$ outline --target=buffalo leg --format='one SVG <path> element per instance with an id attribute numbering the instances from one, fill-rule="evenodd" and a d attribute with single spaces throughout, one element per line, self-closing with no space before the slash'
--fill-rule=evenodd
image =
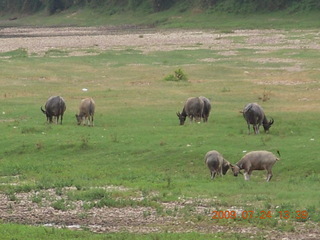
<path id="1" fill-rule="evenodd" d="M 271 179 L 273 175 L 271 170 L 269 171 L 268 172 L 266 181 L 269 182 Z"/>
<path id="2" fill-rule="evenodd" d="M 247 182 L 250 178 L 250 175 L 246 172 L 244 174 L 244 178 Z"/>
<path id="3" fill-rule="evenodd" d="M 248 127 L 248 135 L 250 135 L 250 125 L 251 124 L 247 123 Z"/>
<path id="4" fill-rule="evenodd" d="M 250 177 L 252 173 L 252 170 L 248 170 L 250 171 L 245 171 L 244 174 L 245 181 L 246 179 L 247 181 L 250 180 Z"/>

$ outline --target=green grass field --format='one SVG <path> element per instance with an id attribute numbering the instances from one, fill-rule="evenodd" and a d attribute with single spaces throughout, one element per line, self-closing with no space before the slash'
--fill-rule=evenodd
<path id="1" fill-rule="evenodd" d="M 182 225 L 189 221 L 209 229 L 212 225 L 250 227 L 295 233 L 298 222 L 318 228 L 320 219 L 319 114 L 319 50 L 293 49 L 291 41 L 308 38 L 319 45 L 319 37 L 313 32 L 302 34 L 293 31 L 285 36 L 284 47 L 277 50 L 264 50 L 264 42 L 251 46 L 245 44 L 247 38 L 230 36 L 228 40 L 245 45 L 237 48 L 234 54 L 226 55 L 216 50 L 191 48 L 183 50 L 145 52 L 131 48 L 97 52 L 92 56 L 71 56 L 69 50 L 50 50 L 44 55 L 30 54 L 22 49 L 0 54 L 1 109 L 0 116 L 1 143 L 0 158 L 0 192 L 14 203 L 19 203 L 20 193 L 32 193 L 32 203 L 43 204 L 46 199 L 54 209 L 65 211 L 72 209 L 72 203 L 80 200 L 86 203 L 81 207 L 85 211 L 93 208 L 110 207 L 122 208 L 142 206 L 157 210 L 156 216 L 182 216 Z M 245 239 L 251 235 L 221 233 L 213 235 L 197 232 L 168 234 L 165 227 L 159 232 L 146 235 L 127 232 L 99 235 L 84 231 L 78 232 L 41 227 L 7 224 L 0 224 L 3 239 L 44 239 L 209 239 Z M 280 151 L 281 159 L 273 168 L 274 177 L 269 184 L 265 182 L 266 172 L 255 171 L 250 181 L 245 182 L 242 176 L 236 178 L 229 172 L 222 178 L 210 179 L 209 172 L 204 163 L 204 153 L 214 149 L 222 153 L 227 160 L 235 164 L 246 152 L 257 150 Z M 211 98 L 213 107 L 208 123 L 189 123 L 180 127 L 176 112 L 182 110 L 183 104 L 188 97 L 201 95 Z M 273 117 L 275 122 L 268 134 L 248 135 L 246 123 L 239 112 L 247 102 L 258 102 L 263 106 L 267 116 Z M 62 125 L 48 124 L 40 109 L 50 95 L 61 95 L 66 99 L 67 108 Z M 265 219 L 238 220 L 222 219 L 213 223 L 209 213 L 213 210 L 227 210 L 232 208 L 258 212 L 271 210 L 273 217 Z M 77 126 L 75 116 L 80 100 L 88 96 L 93 97 L 96 103 L 95 127 Z M 280 219 L 280 210 L 293 212 L 308 211 L 308 219 Z M 164 81 L 165 77 L 180 68 L 190 80 L 178 82 Z M 161 203 L 181 203 L 181 199 L 191 199 L 191 204 L 184 208 L 171 210 L 165 209 Z M 51 189 L 64 200 L 51 199 L 48 195 L 37 195 Z M 126 191 L 114 190 L 109 192 L 102 189 L 108 186 L 124 187 Z M 203 213 L 194 210 L 204 200 L 206 209 Z M 263 234 L 256 233 L 255 238 L 262 239 Z M 88 88 L 88 92 L 83 92 L 81 88 Z"/>
<path id="2" fill-rule="evenodd" d="M 194 8 L 184 9 L 184 7 L 177 6 L 169 10 L 152 13 L 148 13 L 141 9 L 133 12 L 129 11 L 122 12 L 115 14 L 110 13 L 108 8 L 97 8 L 93 9 L 89 8 L 73 8 L 49 16 L 46 11 L 41 11 L 35 14 L 30 15 L 26 14 L 10 13 L 0 15 L 0 26 L 104 26 L 108 25 L 115 26 L 130 26 L 132 25 L 153 27 L 168 28 L 207 29 L 215 29 L 223 31 L 230 31 L 236 29 L 312 29 L 320 27 L 320 19 L 318 11 L 299 11 L 295 12 L 285 11 L 280 11 L 251 14 L 239 14 L 207 11 L 204 9 Z M 7 20 L 13 17 L 17 18 L 13 21 Z"/>

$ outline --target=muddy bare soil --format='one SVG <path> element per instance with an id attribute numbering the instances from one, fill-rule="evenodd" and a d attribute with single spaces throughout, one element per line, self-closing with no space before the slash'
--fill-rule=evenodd
<path id="1" fill-rule="evenodd" d="M 95 232 L 119 232 L 123 231 L 140 233 L 161 232 L 188 232 L 193 231 L 205 233 L 215 233 L 219 232 L 234 233 L 239 233 L 252 239 L 258 234 L 262 234 L 267 239 L 320 239 L 320 225 L 310 221 L 289 223 L 295 225 L 293 230 L 285 232 L 279 230 L 261 229 L 249 224 L 241 227 L 236 223 L 221 225 L 211 219 L 211 208 L 206 201 L 198 200 L 184 200 L 168 203 L 160 203 L 162 210 L 160 214 L 157 209 L 150 207 L 107 207 L 86 209 L 82 201 L 69 202 L 66 193 L 69 189 L 65 189 L 63 195 L 57 195 L 55 190 L 43 190 L 39 192 L 19 193 L 14 196 L 0 193 L 0 222 L 10 222 L 41 226 L 64 227 L 72 229 L 85 229 Z M 179 49 L 216 49 L 221 51 L 221 55 L 236 55 L 239 48 L 254 48 L 258 51 L 270 51 L 283 48 L 296 49 L 304 48 L 320 50 L 320 36 L 318 31 L 296 31 L 296 36 L 308 35 L 308 38 L 301 38 L 287 37 L 288 32 L 277 30 L 239 30 L 227 33 L 208 31 L 187 30 L 183 31 L 171 30 L 138 29 L 128 26 L 123 28 L 103 27 L 77 28 L 73 27 L 57 28 L 0 28 L 0 52 L 7 52 L 22 48 L 27 50 L 29 54 L 42 54 L 53 49 L 67 50 L 71 53 L 85 54 L 83 50 L 88 49 L 96 49 L 97 51 L 123 49 L 129 48 L 141 50 L 145 52 L 154 51 L 167 51 Z M 61 210 L 53 205 L 58 202 L 66 208 Z M 286 220 L 279 220 L 279 224 L 284 224 Z M 277 61 L 277 59 L 268 59 L 264 61 Z M 203 61 L 214 61 L 214 59 L 206 59 Z"/>

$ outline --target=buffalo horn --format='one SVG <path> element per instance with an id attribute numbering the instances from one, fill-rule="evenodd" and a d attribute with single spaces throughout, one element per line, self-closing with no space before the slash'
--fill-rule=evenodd
<path id="1" fill-rule="evenodd" d="M 269 123 L 271 126 L 274 122 L 274 119 L 272 117 Z"/>

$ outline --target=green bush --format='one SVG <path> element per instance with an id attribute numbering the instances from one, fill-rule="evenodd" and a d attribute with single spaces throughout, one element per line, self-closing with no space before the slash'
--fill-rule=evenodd
<path id="1" fill-rule="evenodd" d="M 169 81 L 187 81 L 188 79 L 186 75 L 181 69 L 178 69 L 174 71 L 174 74 L 171 74 L 165 77 L 164 80 Z"/>

